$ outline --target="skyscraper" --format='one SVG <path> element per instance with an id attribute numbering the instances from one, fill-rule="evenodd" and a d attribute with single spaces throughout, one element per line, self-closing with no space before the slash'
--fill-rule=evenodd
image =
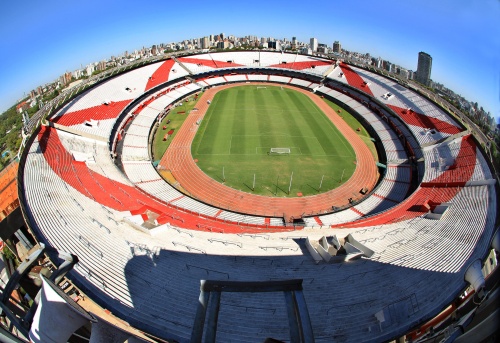
<path id="1" fill-rule="evenodd" d="M 416 81 L 417 81 L 427 86 L 431 85 L 430 84 L 432 64 L 432 57 L 428 54 L 424 52 L 419 52 L 418 63 L 417 69 L 415 77 Z"/>
<path id="2" fill-rule="evenodd" d="M 270 41 L 272 42 L 268 42 L 268 48 L 272 49 L 279 50 L 281 49 L 281 45 L 279 41 Z"/>
<path id="3" fill-rule="evenodd" d="M 209 37 L 204 37 L 200 39 L 200 41 L 201 45 L 200 43 L 202 49 L 208 49 L 209 47 Z"/>
<path id="4" fill-rule="evenodd" d="M 340 54 L 341 52 L 341 45 L 339 41 L 335 41 L 333 44 L 333 49 L 332 49 L 334 53 L 336 53 Z"/>
<path id="5" fill-rule="evenodd" d="M 318 47 L 318 42 L 317 38 L 311 38 L 310 41 L 310 47 L 313 52 L 316 52 Z"/>

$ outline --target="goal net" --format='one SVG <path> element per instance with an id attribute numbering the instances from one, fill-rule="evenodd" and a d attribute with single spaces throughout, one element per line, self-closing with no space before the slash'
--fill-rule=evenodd
<path id="1" fill-rule="evenodd" d="M 291 153 L 290 148 L 271 148 L 269 152 L 270 155 L 290 154 Z"/>

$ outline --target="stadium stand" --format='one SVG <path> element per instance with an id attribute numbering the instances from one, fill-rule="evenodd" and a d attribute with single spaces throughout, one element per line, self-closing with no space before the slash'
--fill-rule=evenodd
<path id="1" fill-rule="evenodd" d="M 290 77 L 280 76 L 271 75 L 269 78 L 269 81 L 273 82 L 282 83 L 289 83 L 291 78 Z"/>
<path id="2" fill-rule="evenodd" d="M 225 75 L 225 79 L 229 82 L 240 82 L 247 81 L 246 76 L 244 75 L 232 74 L 228 74 L 230 75 Z"/>
<path id="3" fill-rule="evenodd" d="M 248 77 L 249 80 L 252 81 L 267 81 L 268 78 L 267 75 L 263 75 L 249 74 Z"/>
<path id="4" fill-rule="evenodd" d="M 301 278 L 316 342 L 387 340 L 399 337 L 437 314 L 466 289 L 465 273 L 471 263 L 488 255 L 498 207 L 496 190 L 486 158 L 472 136 L 438 107 L 415 93 L 375 74 L 344 64 L 334 68 L 332 61 L 294 54 L 252 51 L 202 54 L 178 58 L 197 81 L 195 85 L 185 78 L 189 72 L 173 60 L 148 65 L 104 81 L 70 101 L 33 135 L 20 161 L 19 181 L 21 205 L 30 226 L 41 242 L 78 256 L 80 261 L 69 275 L 75 283 L 99 304 L 139 329 L 167 340 L 188 341 L 196 313 L 201 279 L 256 281 Z M 377 187 L 360 202 L 338 211 L 303 218 L 302 226 L 284 226 L 283 218 L 260 216 L 218 208 L 188 196 L 161 180 L 150 159 L 147 139 L 157 116 L 166 106 L 203 87 L 248 80 L 282 82 L 310 89 L 318 87 L 318 92 L 352 109 L 371 126 L 386 154 L 383 177 Z M 223 341 L 263 340 L 268 337 L 290 341 L 285 303 L 282 294 L 227 293 L 221 300 L 217 338 Z M 345 247 L 365 246 L 374 253 L 345 263 L 319 259 L 308 250 L 306 242 L 336 235 Z M 124 141 L 121 159 L 114 161 L 110 148 L 115 139 Z M 233 72 L 244 67 L 253 68 L 257 74 Z M 85 127 L 84 120 L 100 122 L 97 127 Z M 403 111 L 411 102 L 414 115 Z M 128 125 L 120 138 L 118 134 L 125 121 Z M 381 97 L 386 93 L 394 94 L 389 100 Z M 135 115 L 130 120 L 124 108 Z M 435 133 L 421 135 L 428 128 Z M 206 73 L 213 70 L 226 76 Z M 76 128 L 74 133 L 64 126 Z"/>

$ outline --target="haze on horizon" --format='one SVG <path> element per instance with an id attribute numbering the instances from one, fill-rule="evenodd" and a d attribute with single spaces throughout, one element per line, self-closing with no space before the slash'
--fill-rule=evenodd
<path id="1" fill-rule="evenodd" d="M 295 36 L 302 42 L 308 42 L 312 36 L 331 47 L 334 40 L 339 40 L 345 50 L 367 53 L 388 60 L 407 69 L 416 70 L 418 52 L 425 51 L 433 57 L 432 79 L 446 86 L 471 101 L 476 101 L 500 121 L 500 24 L 500 0 L 471 1 L 463 0 L 424 1 L 414 0 L 403 1 L 387 0 L 374 3 L 364 0 L 311 4 L 295 0 L 277 3 L 258 0 L 251 3 L 224 1 L 213 2 L 167 3 L 157 0 L 138 3 L 130 1 L 106 1 L 68 2 L 61 0 L 49 0 L 44 2 L 5 2 L 0 5 L 0 63 L 2 67 L 0 87 L 0 112 L 6 110 L 37 86 L 53 81 L 67 71 L 72 71 L 88 64 L 143 47 L 222 33 L 243 36 L 249 35 L 290 39 Z"/>

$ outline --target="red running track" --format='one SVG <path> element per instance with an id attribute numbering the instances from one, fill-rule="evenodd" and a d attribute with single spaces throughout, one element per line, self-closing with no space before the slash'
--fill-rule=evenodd
<path id="1" fill-rule="evenodd" d="M 301 217 L 302 214 L 309 215 L 330 212 L 333 206 L 340 207 L 349 204 L 348 198 L 361 199 L 360 189 L 366 187 L 370 191 L 375 185 L 378 177 L 378 173 L 374 158 L 367 146 L 355 132 L 341 119 L 339 115 L 318 96 L 310 92 L 299 88 L 283 85 L 282 86 L 304 93 L 321 109 L 345 137 L 352 146 L 356 155 L 356 168 L 351 178 L 342 186 L 319 195 L 296 198 L 276 198 L 252 194 L 233 189 L 218 182 L 206 175 L 196 164 L 191 154 L 191 145 L 197 130 L 196 122 L 204 116 L 208 108 L 207 100 L 212 100 L 215 94 L 220 90 L 236 86 L 232 84 L 213 88 L 204 92 L 197 105 L 198 111 L 190 114 L 177 134 L 159 163 L 164 169 L 169 170 L 186 191 L 199 200 L 217 207 L 243 213 L 265 216 Z M 263 83 L 252 83 L 256 85 L 263 85 Z"/>

